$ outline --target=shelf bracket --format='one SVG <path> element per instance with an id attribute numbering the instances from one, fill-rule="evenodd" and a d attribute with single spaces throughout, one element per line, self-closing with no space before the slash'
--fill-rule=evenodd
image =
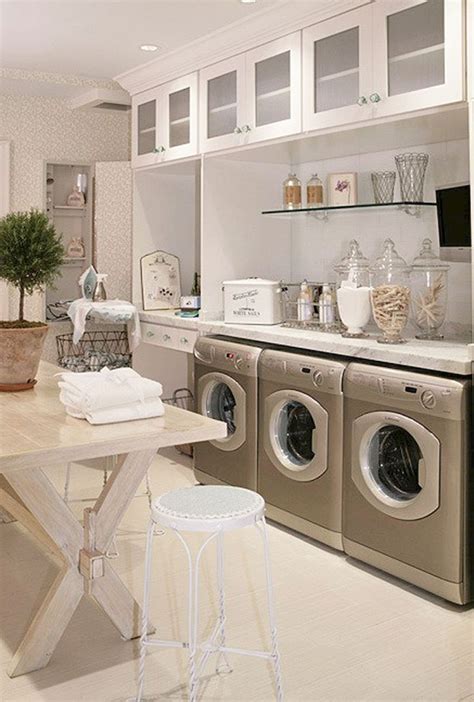
<path id="1" fill-rule="evenodd" d="M 399 210 L 400 209 L 406 214 L 410 216 L 413 216 L 417 218 L 420 218 L 421 214 L 421 207 L 417 205 L 411 205 L 407 204 L 407 205 L 400 206 Z"/>
<path id="2" fill-rule="evenodd" d="M 315 212 L 307 212 L 307 214 L 311 217 L 316 219 L 320 221 L 327 222 L 329 219 L 328 212 L 326 211 L 317 212 L 319 211 L 313 211 Z"/>

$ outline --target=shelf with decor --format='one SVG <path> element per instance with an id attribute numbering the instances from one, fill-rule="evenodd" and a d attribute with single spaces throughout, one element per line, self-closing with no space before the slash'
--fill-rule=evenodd
<path id="1" fill-rule="evenodd" d="M 386 208 L 397 209 L 402 211 L 409 215 L 420 216 L 421 212 L 424 208 L 436 207 L 436 202 L 416 202 L 399 201 L 387 203 L 365 203 L 350 205 L 322 206 L 314 207 L 305 207 L 289 209 L 284 208 L 263 210 L 261 214 L 265 215 L 291 217 L 300 214 L 312 215 L 318 219 L 327 220 L 330 212 L 336 212 L 373 209 L 378 208 Z"/>

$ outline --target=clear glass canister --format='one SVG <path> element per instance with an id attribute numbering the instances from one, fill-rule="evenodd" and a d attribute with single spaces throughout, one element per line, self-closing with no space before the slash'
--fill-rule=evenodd
<path id="1" fill-rule="evenodd" d="M 348 253 L 334 268 L 338 276 L 337 300 L 339 316 L 346 329 L 341 334 L 345 337 L 365 337 L 364 328 L 370 320 L 371 314 L 369 261 L 362 253 L 358 243 L 355 239 L 350 241 Z"/>
<path id="2" fill-rule="evenodd" d="M 323 185 L 321 180 L 317 174 L 313 174 L 310 179 L 307 183 L 307 207 L 321 207 L 323 204 Z"/>
<path id="3" fill-rule="evenodd" d="M 428 237 L 422 241 L 422 248 L 419 254 L 414 260 L 412 266 L 412 293 L 411 304 L 413 319 L 420 331 L 415 338 L 424 339 L 442 339 L 443 335 L 438 332 L 445 320 L 447 301 L 447 290 L 449 265 L 442 262 L 432 249 L 432 241 Z"/>
<path id="4" fill-rule="evenodd" d="M 411 291 L 410 286 L 410 276 L 411 268 L 397 253 L 394 243 L 391 239 L 386 239 L 383 246 L 383 253 L 375 262 L 370 271 L 372 288 L 371 293 L 373 316 L 378 327 L 383 333 L 382 337 L 378 339 L 378 343 L 394 344 L 405 343 L 401 335 L 407 323 L 409 312 Z"/>
<path id="5" fill-rule="evenodd" d="M 302 197 L 301 190 L 301 182 L 294 173 L 290 173 L 287 178 L 283 183 L 283 201 L 285 209 L 297 209 L 301 208 Z"/>

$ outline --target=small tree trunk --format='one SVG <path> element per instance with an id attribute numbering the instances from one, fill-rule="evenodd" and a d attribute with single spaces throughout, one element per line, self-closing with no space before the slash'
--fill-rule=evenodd
<path id="1" fill-rule="evenodd" d="M 24 320 L 24 305 L 25 291 L 23 286 L 20 286 L 20 290 L 19 311 L 19 320 L 22 321 Z"/>

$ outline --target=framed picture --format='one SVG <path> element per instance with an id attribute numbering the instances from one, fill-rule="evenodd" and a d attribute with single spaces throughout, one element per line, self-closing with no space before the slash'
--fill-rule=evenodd
<path id="1" fill-rule="evenodd" d="M 178 257 L 163 251 L 156 251 L 144 256 L 140 260 L 142 291 L 143 311 L 179 308 L 181 292 L 180 273 L 180 262 Z"/>
<path id="2" fill-rule="evenodd" d="M 328 206 L 336 206 L 353 205 L 357 204 L 357 173 L 334 173 L 328 175 Z"/>

